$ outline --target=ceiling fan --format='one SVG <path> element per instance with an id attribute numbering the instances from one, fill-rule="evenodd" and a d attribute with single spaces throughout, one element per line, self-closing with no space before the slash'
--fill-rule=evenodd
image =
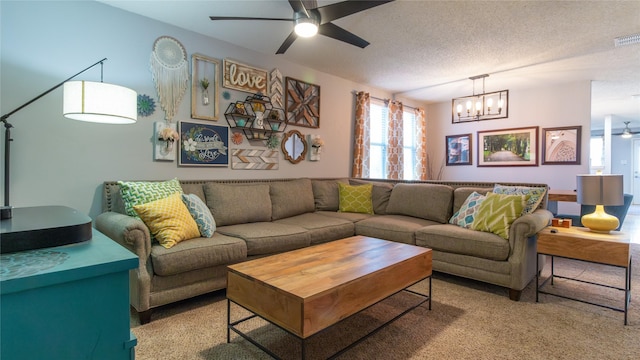
<path id="1" fill-rule="evenodd" d="M 293 18 L 271 18 L 249 17 L 223 16 L 210 16 L 210 20 L 254 20 L 277 21 L 290 21 L 295 24 L 294 29 L 281 45 L 275 54 L 283 54 L 292 44 L 298 36 L 307 37 L 315 35 L 316 33 L 363 48 L 369 45 L 369 42 L 342 28 L 330 22 L 395 0 L 383 0 L 371 1 L 349 0 L 336 3 L 320 7 L 317 6 L 317 0 L 288 0 L 293 12 Z"/>
<path id="2" fill-rule="evenodd" d="M 625 127 L 621 133 L 611 134 L 614 135 L 619 135 L 623 138 L 628 139 L 626 138 L 630 138 L 634 135 L 640 133 L 638 132 L 631 131 L 631 130 L 629 127 L 630 121 L 624 121 Z"/>

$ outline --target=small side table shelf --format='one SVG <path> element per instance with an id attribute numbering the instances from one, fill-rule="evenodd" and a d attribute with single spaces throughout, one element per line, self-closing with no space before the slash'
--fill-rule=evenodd
<path id="1" fill-rule="evenodd" d="M 129 293 L 129 270 L 138 267 L 137 256 L 93 228 L 91 239 L 77 244 L 4 254 L 0 255 L 0 318 L 1 336 L 0 359 L 135 359 L 134 347 L 138 341 L 130 330 Z"/>
<path id="2" fill-rule="evenodd" d="M 559 227 L 547 227 L 538 233 L 537 244 L 537 255 L 547 255 L 551 257 L 551 275 L 540 284 L 540 276 L 541 268 L 538 260 L 536 276 L 536 302 L 538 302 L 540 293 L 564 298 L 606 308 L 624 313 L 624 325 L 628 324 L 627 318 L 629 304 L 631 296 L 631 257 L 629 236 L 623 232 L 613 231 L 609 234 L 604 234 L 593 232 L 586 228 L 580 227 L 563 228 Z M 625 268 L 625 287 L 623 288 L 556 275 L 554 271 L 554 257 L 560 257 L 587 262 L 596 263 L 617 267 Z M 544 291 L 543 289 L 548 282 L 553 285 L 553 278 L 560 278 L 624 291 L 624 308 L 618 308 Z"/>

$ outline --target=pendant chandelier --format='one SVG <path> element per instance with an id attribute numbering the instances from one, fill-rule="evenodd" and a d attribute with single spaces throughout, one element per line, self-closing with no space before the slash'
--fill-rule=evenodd
<path id="1" fill-rule="evenodd" d="M 468 78 L 473 81 L 473 95 L 452 99 L 452 123 L 457 123 L 475 121 L 488 120 L 504 118 L 508 118 L 508 90 L 485 93 L 485 78 L 489 76 L 488 74 L 482 74 Z M 478 94 L 475 93 L 475 80 L 482 79 L 482 93 Z"/>

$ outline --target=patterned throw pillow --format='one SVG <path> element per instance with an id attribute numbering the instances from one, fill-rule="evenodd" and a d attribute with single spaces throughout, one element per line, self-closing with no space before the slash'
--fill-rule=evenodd
<path id="1" fill-rule="evenodd" d="M 181 241 L 199 237 L 200 233 L 197 225 L 182 200 L 180 193 L 177 192 L 166 198 L 139 205 L 134 206 L 135 211 L 146 225 L 154 236 L 163 247 L 170 248 Z"/>
<path id="2" fill-rule="evenodd" d="M 138 217 L 133 207 L 136 205 L 142 204 L 168 197 L 176 192 L 182 193 L 183 192 L 179 182 L 176 178 L 172 180 L 163 182 L 132 182 L 118 181 L 119 186 L 125 209 L 127 215 Z"/>
<path id="3" fill-rule="evenodd" d="M 480 231 L 491 232 L 505 239 L 509 239 L 509 229 L 511 225 L 521 214 L 529 197 L 528 195 L 512 195 L 496 194 L 490 192 L 482 202 L 475 214 L 471 229 Z"/>
<path id="4" fill-rule="evenodd" d="M 542 201 L 546 192 L 546 188 L 542 187 L 509 186 L 497 184 L 494 187 L 493 192 L 497 194 L 514 195 L 528 195 L 530 196 L 524 209 L 522 215 L 533 213 L 537 208 Z"/>
<path id="5" fill-rule="evenodd" d="M 372 199 L 372 192 L 373 186 L 372 184 L 355 186 L 341 183 L 338 183 L 339 189 L 339 212 L 348 212 L 359 213 L 374 214 Z"/>
<path id="6" fill-rule="evenodd" d="M 474 214 L 478 209 L 482 203 L 486 196 L 474 191 L 473 193 L 469 195 L 458 211 L 450 218 L 449 223 L 460 226 L 464 228 L 470 228 L 474 220 Z"/>
<path id="7" fill-rule="evenodd" d="M 209 238 L 213 236 L 216 229 L 216 224 L 211 212 L 204 202 L 195 194 L 182 194 L 182 199 L 191 215 L 195 221 L 202 236 Z"/>

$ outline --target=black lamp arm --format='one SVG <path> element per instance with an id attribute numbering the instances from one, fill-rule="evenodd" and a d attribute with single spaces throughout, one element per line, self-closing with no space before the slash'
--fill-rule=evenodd
<path id="1" fill-rule="evenodd" d="M 103 57 L 103 59 L 95 63 L 73 75 L 59 83 L 32 99 L 10 112 L 0 117 L 0 122 L 4 123 L 5 131 L 5 145 L 4 168 L 4 206 L 2 209 L 2 219 L 11 218 L 11 209 L 9 200 L 10 186 L 10 142 L 14 140 L 11 138 L 10 129 L 13 127 L 7 120 L 10 116 L 41 98 L 61 86 L 66 82 L 72 79 L 99 64 L 102 65 L 108 59 Z M 101 72 L 101 82 L 102 80 L 102 70 Z"/>

